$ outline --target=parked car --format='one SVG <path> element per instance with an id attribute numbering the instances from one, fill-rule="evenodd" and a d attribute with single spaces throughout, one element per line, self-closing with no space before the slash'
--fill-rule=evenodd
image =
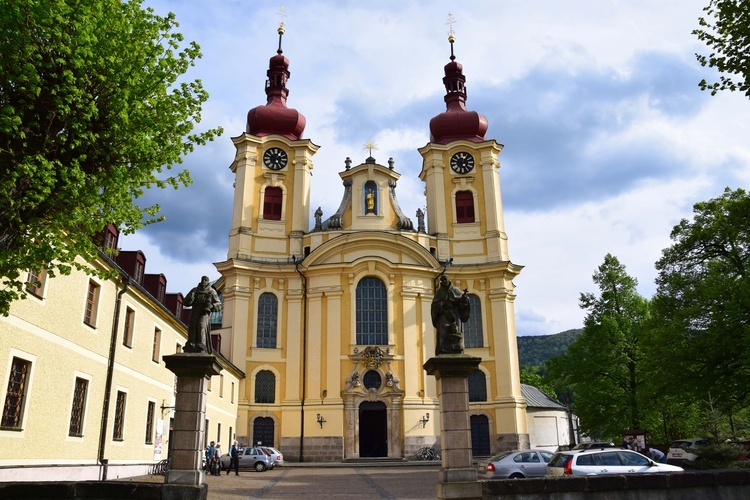
<path id="1" fill-rule="evenodd" d="M 682 467 L 658 463 L 643 455 L 634 451 L 616 448 L 603 449 L 575 450 L 557 453 L 548 464 L 546 470 L 546 476 L 591 475 L 670 472 L 682 471 Z"/>
<path id="2" fill-rule="evenodd" d="M 572 450 L 580 450 L 598 448 L 596 449 L 607 448 L 613 448 L 617 446 L 612 442 L 593 441 L 589 442 L 580 443 L 572 448 Z"/>
<path id="3" fill-rule="evenodd" d="M 261 447 L 247 447 L 240 451 L 239 460 L 239 468 L 252 468 L 259 472 L 262 472 L 272 468 L 272 461 L 271 456 L 264 451 Z M 221 457 L 221 462 L 222 470 L 225 470 L 229 468 L 230 460 L 229 454 L 226 454 Z"/>
<path id="4" fill-rule="evenodd" d="M 486 460 L 478 462 L 478 470 L 480 478 L 489 479 L 517 479 L 529 477 L 541 477 L 545 475 L 546 469 L 546 465 L 552 458 L 554 454 L 546 450 L 541 450 L 534 449 L 528 450 L 506 451 L 493 456 Z"/>
<path id="5" fill-rule="evenodd" d="M 280 451 L 272 447 L 263 446 L 264 451 L 271 456 L 272 467 L 283 465 L 284 462 L 283 455 Z"/>
<path id="6" fill-rule="evenodd" d="M 674 441 L 669 447 L 667 455 L 667 463 L 672 464 L 686 464 L 686 465 L 699 459 L 699 454 L 700 448 L 709 444 L 707 440 L 699 438 L 690 438 Z"/>

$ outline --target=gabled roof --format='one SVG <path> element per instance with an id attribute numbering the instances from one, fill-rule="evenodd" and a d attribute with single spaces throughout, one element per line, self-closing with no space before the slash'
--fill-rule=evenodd
<path id="1" fill-rule="evenodd" d="M 526 400 L 528 407 L 535 408 L 548 408 L 553 409 L 566 410 L 566 408 L 553 398 L 535 387 L 521 383 L 521 391 L 522 395 Z"/>

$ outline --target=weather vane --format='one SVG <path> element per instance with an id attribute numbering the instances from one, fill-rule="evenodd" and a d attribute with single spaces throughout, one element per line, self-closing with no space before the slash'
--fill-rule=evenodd
<path id="1" fill-rule="evenodd" d="M 376 144 L 373 140 L 367 140 L 364 145 L 362 149 L 369 150 L 369 156 L 372 157 L 372 151 L 374 150 L 378 150 L 378 146 Z"/>
<path id="2" fill-rule="evenodd" d="M 279 27 L 278 29 L 280 34 L 284 32 L 284 20 L 287 16 L 287 14 L 285 11 L 285 6 L 282 2 L 280 9 L 277 13 L 280 18 Z"/>

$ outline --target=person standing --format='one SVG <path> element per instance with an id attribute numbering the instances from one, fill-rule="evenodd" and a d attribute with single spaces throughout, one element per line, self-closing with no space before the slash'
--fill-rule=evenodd
<path id="1" fill-rule="evenodd" d="M 665 463 L 666 461 L 666 456 L 662 451 L 655 448 L 649 448 L 648 450 L 649 454 L 654 461 L 658 463 Z"/>
<path id="2" fill-rule="evenodd" d="M 236 439 L 230 449 L 229 453 L 230 457 L 230 465 L 227 471 L 228 476 L 232 468 L 234 467 L 235 475 L 239 475 L 239 449 L 238 442 Z"/>

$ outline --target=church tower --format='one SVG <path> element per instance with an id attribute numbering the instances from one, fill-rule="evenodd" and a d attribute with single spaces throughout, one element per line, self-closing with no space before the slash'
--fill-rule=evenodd
<path id="1" fill-rule="evenodd" d="M 283 56 L 281 45 L 284 30 L 283 23 L 279 28 L 279 46 L 276 55 L 270 59 L 265 90 L 268 103 L 254 108 L 248 112 L 246 133 L 233 139 L 237 152 L 231 169 L 235 175 L 235 192 L 228 258 L 248 256 L 269 259 L 288 259 L 290 255 L 300 255 L 302 251 L 302 235 L 309 229 L 310 179 L 313 167 L 312 157 L 319 147 L 301 137 L 307 122 L 302 114 L 286 105 L 289 92 L 286 86 L 289 75 L 289 60 Z"/>
<path id="2" fill-rule="evenodd" d="M 430 120 L 430 142 L 418 150 L 424 159 L 420 177 L 425 183 L 429 235 L 434 238 L 435 254 L 440 263 L 449 263 L 446 272 L 459 288 L 472 291 L 472 315 L 480 320 L 484 338 L 471 339 L 465 334 L 467 350 L 483 359 L 480 368 L 485 377 L 489 400 L 493 401 L 492 407 L 479 409 L 471 416 L 472 432 L 486 425 L 498 449 L 524 449 L 529 443 L 525 409 L 527 404 L 521 395 L 514 310 L 515 297 L 513 280 L 523 268 L 510 261 L 507 237 L 504 225 L 500 183 L 500 164 L 498 157 L 503 147 L 494 140 L 484 138 L 489 124 L 484 115 L 466 109 L 467 89 L 463 68 L 454 55 L 454 35 L 451 29 L 449 40 L 451 48 L 450 62 L 444 68 L 444 78 L 446 110 Z"/>

